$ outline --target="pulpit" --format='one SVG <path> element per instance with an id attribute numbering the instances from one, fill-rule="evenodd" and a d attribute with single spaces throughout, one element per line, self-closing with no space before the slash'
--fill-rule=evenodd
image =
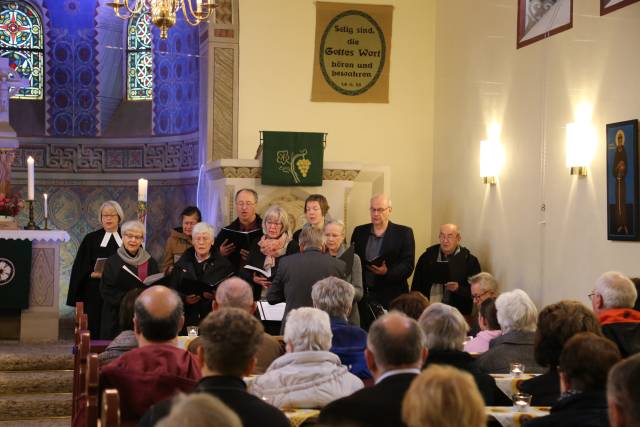
<path id="1" fill-rule="evenodd" d="M 5 230 L 0 232 L 0 240 L 29 240 L 32 244 L 31 265 L 28 301 L 28 308 L 16 311 L 14 316 L 3 316 L 0 322 L 14 324 L 19 320 L 19 336 L 10 338 L 19 338 L 21 342 L 50 341 L 57 341 L 59 330 L 59 289 L 60 245 L 70 239 L 67 231 L 55 230 Z M 10 272 L 11 263 L 6 254 L 0 254 L 0 259 L 6 264 L 7 272 Z M 2 286 L 17 286 L 18 284 L 8 281 Z"/>

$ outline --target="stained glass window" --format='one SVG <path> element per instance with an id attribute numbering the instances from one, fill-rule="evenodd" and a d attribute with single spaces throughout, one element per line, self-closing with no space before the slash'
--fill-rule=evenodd
<path id="1" fill-rule="evenodd" d="M 150 26 L 150 16 L 147 14 L 138 14 L 130 18 L 128 26 L 127 37 L 127 96 L 128 100 L 152 100 L 152 82 L 153 78 L 152 71 L 152 38 Z"/>
<path id="2" fill-rule="evenodd" d="M 8 1 L 0 0 L 0 57 L 9 58 L 9 66 L 15 70 L 26 82 L 26 87 L 21 88 L 13 97 L 23 99 L 42 99 L 43 93 L 44 59 L 43 54 L 43 30 L 41 18 L 36 10 L 25 1 Z"/>

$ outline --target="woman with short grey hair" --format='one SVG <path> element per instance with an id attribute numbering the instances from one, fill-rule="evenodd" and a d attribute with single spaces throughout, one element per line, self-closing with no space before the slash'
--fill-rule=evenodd
<path id="1" fill-rule="evenodd" d="M 331 346 L 332 333 L 328 314 L 316 308 L 304 307 L 289 311 L 284 333 L 284 337 L 287 353 L 275 360 L 263 375 L 255 379 L 251 387 L 250 392 L 276 407 L 311 408 L 321 408 L 333 400 L 349 395 L 363 387 L 362 381 L 352 374 L 342 365 L 338 356 L 328 351 Z"/>
<path id="2" fill-rule="evenodd" d="M 429 353 L 424 368 L 434 365 L 448 365 L 467 372 L 472 375 L 484 399 L 486 405 L 500 405 L 510 403 L 496 385 L 495 379 L 478 368 L 473 357 L 468 353 L 463 351 L 463 345 L 469 327 L 461 313 L 457 308 L 441 303 L 434 303 L 428 306 L 417 321 L 425 334 L 426 343 Z"/>
<path id="3" fill-rule="evenodd" d="M 125 222 L 121 227 L 123 245 L 117 249 L 116 253 L 106 260 L 100 284 L 100 292 L 104 302 L 103 306 L 100 333 L 100 339 L 113 339 L 121 332 L 118 320 L 121 301 L 129 290 L 143 286 L 143 282 L 146 278 L 159 272 L 158 264 L 145 249 L 142 245 L 145 238 L 145 227 L 140 221 L 134 220 Z"/>
<path id="4" fill-rule="evenodd" d="M 503 335 L 495 338 L 491 341 L 489 350 L 477 359 L 477 365 L 487 372 L 494 373 L 510 373 L 510 363 L 519 362 L 524 364 L 527 373 L 544 373 L 545 369 L 537 364 L 534 357 L 534 340 L 537 318 L 537 310 L 534 303 L 523 290 L 516 289 L 509 292 L 502 293 L 496 300 L 497 318 Z"/>
<path id="5" fill-rule="evenodd" d="M 124 219 L 123 210 L 119 203 L 113 199 L 102 203 L 98 211 L 98 222 L 102 227 L 87 234 L 83 239 L 79 247 L 72 267 L 66 304 L 73 307 L 79 302 L 84 302 L 84 310 L 88 318 L 88 327 L 92 337 L 97 339 L 100 335 L 100 330 L 103 300 L 100 294 L 99 286 L 105 261 L 122 245 L 121 233 L 118 228 Z"/>

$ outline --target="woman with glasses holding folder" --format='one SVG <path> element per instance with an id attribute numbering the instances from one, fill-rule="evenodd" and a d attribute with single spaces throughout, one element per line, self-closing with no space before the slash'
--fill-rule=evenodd
<path id="1" fill-rule="evenodd" d="M 192 236 L 192 246 L 185 251 L 176 263 L 169 279 L 169 283 L 172 288 L 179 292 L 184 302 L 185 327 L 198 325 L 201 320 L 212 310 L 212 303 L 217 285 L 225 279 L 234 274 L 233 266 L 229 260 L 213 250 L 214 238 L 214 231 L 212 226 L 204 222 L 200 222 L 193 227 Z"/>

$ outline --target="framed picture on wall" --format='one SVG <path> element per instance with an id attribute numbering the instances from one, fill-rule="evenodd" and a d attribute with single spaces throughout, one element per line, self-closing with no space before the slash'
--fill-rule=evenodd
<path id="1" fill-rule="evenodd" d="M 640 1 L 640 0 L 600 0 L 600 15 L 602 16 L 621 8 Z"/>
<path id="2" fill-rule="evenodd" d="M 573 0 L 518 0 L 517 48 L 521 48 L 537 41 L 541 40 L 568 29 L 572 28 Z"/>
<path id="3" fill-rule="evenodd" d="M 639 240 L 639 223 L 638 176 L 638 120 L 631 120 L 622 122 L 607 124 L 606 128 L 607 190 L 607 224 L 609 240 Z"/>

